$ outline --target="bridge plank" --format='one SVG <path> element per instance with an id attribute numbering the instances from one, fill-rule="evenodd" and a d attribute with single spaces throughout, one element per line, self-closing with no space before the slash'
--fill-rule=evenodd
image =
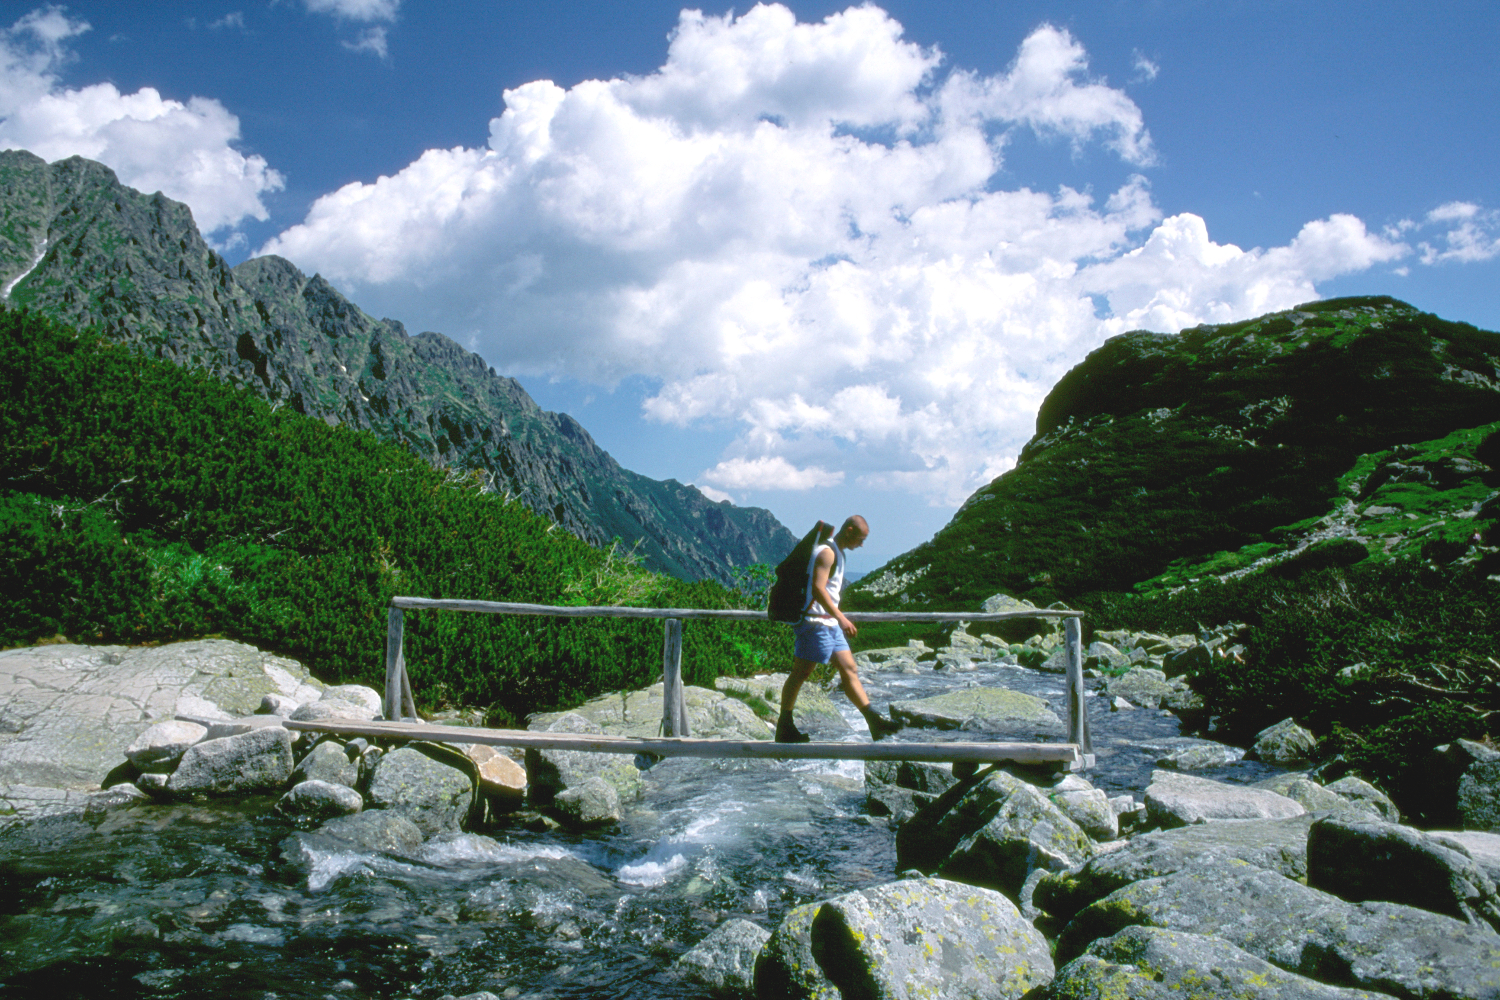
<path id="1" fill-rule="evenodd" d="M 1086 764 L 1076 743 L 879 742 L 875 743 L 818 742 L 791 744 L 760 740 L 739 741 L 684 738 L 639 738 L 610 735 L 556 733 L 447 726 L 427 723 L 325 719 L 316 721 L 286 721 L 286 729 L 371 738 L 415 740 L 611 753 L 647 754 L 659 757 L 920 761 L 927 762 L 1018 763 L 1052 765 L 1075 771 Z"/>

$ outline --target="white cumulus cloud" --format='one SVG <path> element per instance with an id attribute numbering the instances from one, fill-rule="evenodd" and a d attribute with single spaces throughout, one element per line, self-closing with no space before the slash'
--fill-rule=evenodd
<path id="1" fill-rule="evenodd" d="M 1309 222 L 1287 246 L 1247 249 L 1214 243 L 1201 217 L 1163 218 L 1142 175 L 1110 191 L 1008 189 L 998 183 L 1008 134 L 1020 129 L 1076 147 L 1100 144 L 1126 163 L 1147 168 L 1156 156 L 1140 110 L 1123 91 L 1089 75 L 1085 46 L 1065 29 L 1044 24 L 1021 41 L 1013 64 L 992 77 L 945 65 L 941 52 L 905 41 L 900 23 L 868 4 L 807 24 L 781 6 L 759 5 L 736 17 L 683 12 L 660 70 L 645 76 L 586 81 L 566 89 L 543 79 L 507 91 L 485 148 L 431 149 L 398 173 L 332 191 L 265 248 L 342 284 L 365 308 L 460 337 L 502 369 L 606 383 L 643 375 L 660 386 L 642 405 L 648 418 L 678 425 L 728 420 L 738 433 L 714 467 L 688 476 L 722 490 L 808 489 L 846 482 L 913 493 L 935 504 L 952 504 L 1011 466 L 1048 388 L 1107 335 L 1132 327 L 1174 330 L 1198 322 L 1237 319 L 1316 298 L 1315 282 L 1408 254 L 1398 235 L 1376 236 L 1350 215 Z"/>
<path id="2" fill-rule="evenodd" d="M 233 147 L 240 137 L 238 119 L 217 101 L 196 96 L 185 102 L 165 98 L 149 87 L 124 95 L 112 84 L 104 83 L 74 89 L 61 86 L 57 71 L 72 58 L 66 42 L 89 29 L 87 22 L 70 19 L 60 7 L 47 7 L 31 12 L 0 33 L 0 148 L 24 148 L 50 161 L 78 154 L 112 166 L 123 183 L 147 192 L 159 191 L 188 204 L 205 234 L 226 229 L 248 217 L 263 220 L 269 216 L 260 196 L 283 187 L 283 177 L 260 156 L 243 154 Z"/>

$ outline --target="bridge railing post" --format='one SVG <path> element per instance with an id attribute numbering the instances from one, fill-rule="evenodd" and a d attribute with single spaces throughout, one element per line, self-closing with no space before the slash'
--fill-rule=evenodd
<path id="1" fill-rule="evenodd" d="M 690 735 L 688 727 L 681 667 L 682 637 L 682 624 L 679 619 L 669 618 L 664 620 L 663 691 L 663 714 L 662 731 L 665 736 L 684 737 Z"/>
<path id="2" fill-rule="evenodd" d="M 1077 744 L 1081 753 L 1085 755 L 1092 755 L 1083 673 L 1082 623 L 1078 617 L 1064 618 L 1064 633 L 1068 713 L 1068 741 Z"/>
<path id="3" fill-rule="evenodd" d="M 398 721 L 402 718 L 403 681 L 406 673 L 404 663 L 404 613 L 401 608 L 392 606 L 388 610 L 388 627 L 385 662 L 386 668 L 385 693 L 383 704 L 383 713 L 386 720 Z"/>

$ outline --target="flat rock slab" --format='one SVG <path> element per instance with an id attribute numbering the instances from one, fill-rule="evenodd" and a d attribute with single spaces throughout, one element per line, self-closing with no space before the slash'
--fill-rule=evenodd
<path id="1" fill-rule="evenodd" d="M 1040 736 L 1060 736 L 1065 732 L 1063 724 L 1045 700 L 1019 692 L 997 688 L 970 688 L 921 699 L 893 702 L 890 706 L 890 717 L 908 726 L 938 729 L 1018 733 Z"/>
<path id="2" fill-rule="evenodd" d="M 1130 927 L 1110 938 L 1095 942 L 1086 953 L 1058 970 L 1056 978 L 1028 1000 L 1230 1000 L 1389 1000 L 1387 994 L 1331 986 L 1285 971 L 1218 938 L 1156 928 Z"/>
<path id="3" fill-rule="evenodd" d="M 1286 818 L 1301 815 L 1306 811 L 1301 804 L 1265 789 L 1229 784 L 1171 771 L 1156 770 L 1145 794 L 1149 821 L 1165 828 L 1189 825 L 1200 821 Z"/>
<path id="4" fill-rule="evenodd" d="M 1065 929 L 1057 944 L 1057 960 L 1066 963 L 1082 954 L 1094 941 L 1113 936 L 1132 924 L 1216 937 L 1288 971 L 1332 985 L 1366 989 L 1414 1000 L 1493 1000 L 1500 997 L 1500 937 L 1488 928 L 1406 906 L 1383 902 L 1350 903 L 1275 873 L 1240 862 L 1207 865 L 1123 887 L 1081 911 Z"/>
<path id="5" fill-rule="evenodd" d="M 254 713 L 267 693 L 281 693 L 304 701 L 318 698 L 322 688 L 299 663 L 228 640 L 198 640 L 155 647 L 52 645 L 0 651 L 0 783 L 69 789 L 97 788 L 103 778 L 126 759 L 126 750 L 148 727 L 181 715 L 217 721 Z"/>
<path id="6" fill-rule="evenodd" d="M 1306 815 L 1287 819 L 1201 824 L 1140 835 L 1130 840 L 1124 848 L 1094 857 L 1077 870 L 1046 875 L 1035 889 L 1034 903 L 1055 917 L 1068 920 L 1084 907 L 1127 885 L 1204 865 L 1238 860 L 1297 880 L 1307 877 L 1307 842 L 1314 817 Z"/>
<path id="7" fill-rule="evenodd" d="M 553 724 L 567 714 L 582 716 L 606 734 L 633 737 L 654 737 L 660 735 L 664 704 L 663 685 L 659 683 L 643 690 L 610 694 L 590 701 L 565 713 L 539 713 L 530 717 L 528 728 L 535 731 L 548 731 Z M 773 729 L 741 700 L 707 688 L 684 685 L 684 702 L 688 717 L 689 734 L 695 738 L 717 738 L 741 740 L 771 739 Z M 799 712 L 803 706 L 799 697 Z"/>

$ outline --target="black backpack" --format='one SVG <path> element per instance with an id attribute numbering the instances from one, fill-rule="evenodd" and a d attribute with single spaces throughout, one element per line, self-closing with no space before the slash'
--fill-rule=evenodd
<path id="1" fill-rule="evenodd" d="M 770 620 L 792 623 L 800 621 L 805 610 L 810 563 L 815 548 L 833 537 L 835 530 L 832 525 L 819 520 L 813 529 L 801 539 L 791 552 L 776 568 L 776 581 L 770 592 L 767 615 Z"/>

